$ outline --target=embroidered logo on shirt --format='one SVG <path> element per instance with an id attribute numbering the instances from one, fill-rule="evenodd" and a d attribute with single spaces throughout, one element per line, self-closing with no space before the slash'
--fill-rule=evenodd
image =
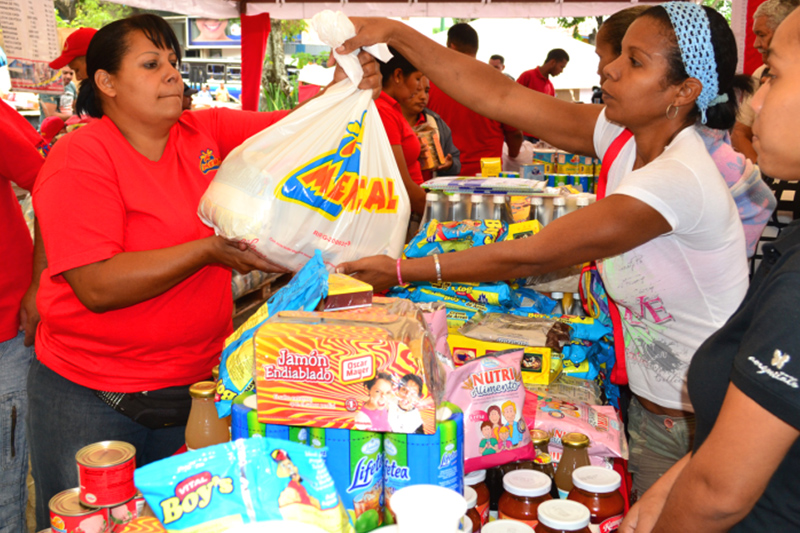
<path id="1" fill-rule="evenodd" d="M 771 365 L 775 367 L 779 370 L 782 370 L 785 364 L 789 362 L 790 358 L 789 354 L 785 355 L 780 351 L 776 349 L 774 353 L 772 358 Z"/>
<path id="2" fill-rule="evenodd" d="M 221 162 L 221 160 L 214 154 L 213 149 L 206 149 L 201 151 L 199 168 L 202 173 L 206 174 L 211 171 L 219 169 Z"/>
<path id="3" fill-rule="evenodd" d="M 779 369 L 775 370 L 753 356 L 749 356 L 748 360 L 754 364 L 758 369 L 758 374 L 765 374 L 771 378 L 784 383 L 789 386 L 795 389 L 800 388 L 797 378 L 779 370 L 790 360 L 790 355 L 784 355 L 778 350 L 776 350 L 771 361 L 771 365 Z"/>

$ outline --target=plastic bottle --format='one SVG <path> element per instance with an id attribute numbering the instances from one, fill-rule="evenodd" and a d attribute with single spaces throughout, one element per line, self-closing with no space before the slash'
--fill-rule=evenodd
<path id="1" fill-rule="evenodd" d="M 557 316 L 561 316 L 565 313 L 562 302 L 564 295 L 562 292 L 552 292 L 550 297 L 556 301 L 556 305 L 550 313 L 550 315 Z"/>
<path id="2" fill-rule="evenodd" d="M 529 220 L 538 220 L 543 227 L 545 223 L 544 216 L 543 198 L 535 196 L 530 198 L 530 209 Z"/>
<path id="3" fill-rule="evenodd" d="M 230 432 L 228 420 L 219 418 L 217 412 L 214 401 L 216 386 L 214 382 L 208 381 L 203 381 L 194 384 L 188 389 L 192 399 L 191 408 L 185 431 L 186 449 L 193 450 L 230 441 Z"/>
<path id="4" fill-rule="evenodd" d="M 402 488 L 393 494 L 391 501 L 392 509 L 396 514 L 400 533 L 420 533 L 426 531 L 448 533 L 458 533 L 459 525 L 467 510 L 466 501 L 462 495 L 448 488 L 432 485 L 413 485 Z"/>
<path id="5" fill-rule="evenodd" d="M 576 206 L 578 209 L 589 206 L 589 198 L 585 196 L 579 196 L 576 201 Z"/>
<path id="6" fill-rule="evenodd" d="M 442 221 L 445 214 L 444 206 L 438 193 L 433 192 L 428 192 L 426 195 L 426 204 L 424 222 L 427 222 L 433 220 Z"/>
<path id="7" fill-rule="evenodd" d="M 504 195 L 494 195 L 492 200 L 493 206 L 492 211 L 493 209 L 492 220 L 498 220 L 502 221 L 505 219 L 504 214 L 505 208 L 505 204 L 506 200 Z"/>
<path id="8" fill-rule="evenodd" d="M 579 293 L 572 293 L 573 302 L 568 314 L 579 317 L 587 317 L 581 301 Z"/>
<path id="9" fill-rule="evenodd" d="M 581 433 L 568 433 L 562 439 L 563 453 L 555 474 L 555 480 L 559 490 L 559 494 L 562 499 L 566 499 L 573 487 L 572 474 L 577 468 L 590 465 L 588 453 L 588 449 L 590 442 L 588 437 Z"/>
<path id="10" fill-rule="evenodd" d="M 462 195 L 456 192 L 449 197 L 448 212 L 446 217 L 448 221 L 460 221 L 465 220 L 467 216 L 465 203 L 463 202 Z"/>
<path id="11" fill-rule="evenodd" d="M 564 197 L 561 196 L 553 198 L 553 213 L 551 218 L 551 222 L 562 216 L 566 214 L 566 202 Z"/>

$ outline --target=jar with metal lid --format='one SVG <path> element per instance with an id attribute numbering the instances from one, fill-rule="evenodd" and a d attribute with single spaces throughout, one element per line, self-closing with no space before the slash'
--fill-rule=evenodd
<path id="1" fill-rule="evenodd" d="M 483 533 L 534 533 L 534 529 L 530 526 L 521 522 L 503 519 L 499 519 L 491 522 L 482 529 Z"/>
<path id="2" fill-rule="evenodd" d="M 465 486 L 470 486 L 477 493 L 476 509 L 480 517 L 482 525 L 488 523 L 489 514 L 490 492 L 485 482 L 486 478 L 486 470 L 477 470 L 466 475 L 464 479 Z"/>
<path id="3" fill-rule="evenodd" d="M 618 530 L 623 518 L 625 504 L 624 499 L 620 491 L 621 477 L 616 471 L 596 466 L 585 466 L 577 469 L 572 473 L 573 487 L 569 494 L 568 499 L 581 503 L 589 509 L 591 514 L 591 520 L 589 528 L 592 533 L 610 533 Z"/>
<path id="4" fill-rule="evenodd" d="M 189 389 L 189 393 L 192 398 L 192 404 L 186 427 L 185 434 L 187 449 L 193 450 L 230 441 L 230 432 L 227 420 L 219 418 L 214 402 L 216 387 L 215 383 L 210 381 L 203 381 L 193 384 Z"/>
<path id="5" fill-rule="evenodd" d="M 537 513 L 538 506 L 543 502 L 551 499 L 550 495 L 551 481 L 549 477 L 541 472 L 530 470 L 515 470 L 505 475 L 503 481 L 505 492 L 499 501 L 498 518 L 520 521 L 534 528 L 538 522 Z"/>
<path id="6" fill-rule="evenodd" d="M 590 521 L 590 512 L 583 504 L 569 500 L 549 500 L 538 507 L 538 518 L 539 522 L 535 529 L 535 533 L 590 533 L 589 525 Z"/>
<path id="7" fill-rule="evenodd" d="M 536 452 L 536 456 L 532 463 L 531 468 L 542 472 L 549 476 L 552 482 L 551 495 L 554 499 L 559 497 L 557 487 L 555 483 L 555 470 L 552 463 L 552 459 L 548 447 L 550 439 L 550 434 L 546 431 L 539 429 L 532 429 L 530 432 L 532 443 Z"/>
<path id="8" fill-rule="evenodd" d="M 555 481 L 559 491 L 561 498 L 566 499 L 573 486 L 572 479 L 572 473 L 578 468 L 591 465 L 588 455 L 588 449 L 590 442 L 588 437 L 581 433 L 567 433 L 562 439 L 563 453 L 557 469 L 555 473 Z"/>
<path id="9" fill-rule="evenodd" d="M 467 505 L 467 510 L 466 517 L 471 523 L 473 532 L 476 533 L 480 532 L 482 524 L 481 517 L 476 508 L 477 502 L 477 493 L 471 486 L 464 486 L 464 495 Z"/>

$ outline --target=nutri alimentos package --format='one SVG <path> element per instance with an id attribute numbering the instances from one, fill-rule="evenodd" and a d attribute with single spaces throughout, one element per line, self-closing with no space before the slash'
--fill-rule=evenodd
<path id="1" fill-rule="evenodd" d="M 523 415 L 525 396 L 520 370 L 523 352 L 520 348 L 503 352 L 496 352 L 470 361 L 450 373 L 447 378 L 445 399 L 460 408 L 464 412 L 465 456 L 465 473 L 521 460 L 532 460 L 535 455 L 526 421 Z"/>
<path id="2" fill-rule="evenodd" d="M 137 469 L 134 475 L 135 483 L 158 519 L 168 532 L 193 533 L 221 533 L 236 525 L 271 520 L 289 520 L 313 524 L 330 533 L 354 533 L 327 466 L 322 451 L 296 443 L 268 438 L 239 439 L 239 440 L 173 456 Z"/>
<path id="3" fill-rule="evenodd" d="M 388 314 L 384 311 L 370 313 L 358 310 L 353 313 L 342 312 L 326 313 L 284 312 L 269 319 L 258 331 L 255 338 L 256 363 L 254 372 L 257 392 L 258 417 L 261 422 L 290 425 L 402 433 L 435 433 L 435 409 L 443 393 L 444 372 L 436 357 L 431 338 L 419 313 L 413 317 Z"/>

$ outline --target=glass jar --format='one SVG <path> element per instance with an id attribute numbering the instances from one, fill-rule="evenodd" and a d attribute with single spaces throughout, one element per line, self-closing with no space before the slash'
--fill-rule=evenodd
<path id="1" fill-rule="evenodd" d="M 621 476 L 616 471 L 594 466 L 586 466 L 576 469 L 573 473 L 573 488 L 569 494 L 568 499 L 585 505 L 591 513 L 590 532 L 595 533 L 610 533 L 618 530 L 623 518 L 625 504 L 624 499 L 619 489 L 621 485 Z"/>
<path id="2" fill-rule="evenodd" d="M 214 400 L 216 391 L 216 383 L 209 381 L 202 381 L 190 386 L 189 391 L 192 401 L 190 412 L 185 431 L 186 449 L 193 450 L 230 441 L 230 432 L 227 419 L 219 419 Z"/>
<path id="3" fill-rule="evenodd" d="M 466 475 L 464 479 L 465 485 L 473 488 L 477 495 L 476 509 L 480 516 L 482 526 L 488 522 L 489 514 L 489 503 L 490 497 L 489 490 L 485 482 L 486 478 L 486 470 L 478 470 Z"/>
<path id="4" fill-rule="evenodd" d="M 550 500 L 540 505 L 538 509 L 538 518 L 539 522 L 535 529 L 535 533 L 590 533 L 589 525 L 590 521 L 590 512 L 586 507 L 579 503 L 568 500 Z"/>
<path id="5" fill-rule="evenodd" d="M 467 510 L 466 517 L 471 523 L 473 533 L 480 533 L 482 524 L 480 515 L 476 508 L 477 502 L 477 493 L 471 486 L 466 486 L 464 489 L 464 495 L 467 505 Z"/>
<path id="6" fill-rule="evenodd" d="M 502 519 L 498 519 L 491 522 L 483 528 L 483 533 L 534 533 L 534 529 L 526 524 L 515 521 Z"/>
<path id="7" fill-rule="evenodd" d="M 588 437 L 581 433 L 568 433 L 562 439 L 563 453 L 557 469 L 555 473 L 555 481 L 558 488 L 560 497 L 565 500 L 573 486 L 572 481 L 572 474 L 577 468 L 590 465 L 590 461 L 588 455 L 588 449 L 590 442 Z"/>
<path id="8" fill-rule="evenodd" d="M 551 499 L 550 494 L 551 482 L 550 478 L 541 472 L 530 470 L 515 470 L 505 475 L 503 481 L 505 492 L 500 499 L 498 514 L 498 518 L 518 521 L 534 527 L 538 524 L 537 509 L 541 503 Z"/>

